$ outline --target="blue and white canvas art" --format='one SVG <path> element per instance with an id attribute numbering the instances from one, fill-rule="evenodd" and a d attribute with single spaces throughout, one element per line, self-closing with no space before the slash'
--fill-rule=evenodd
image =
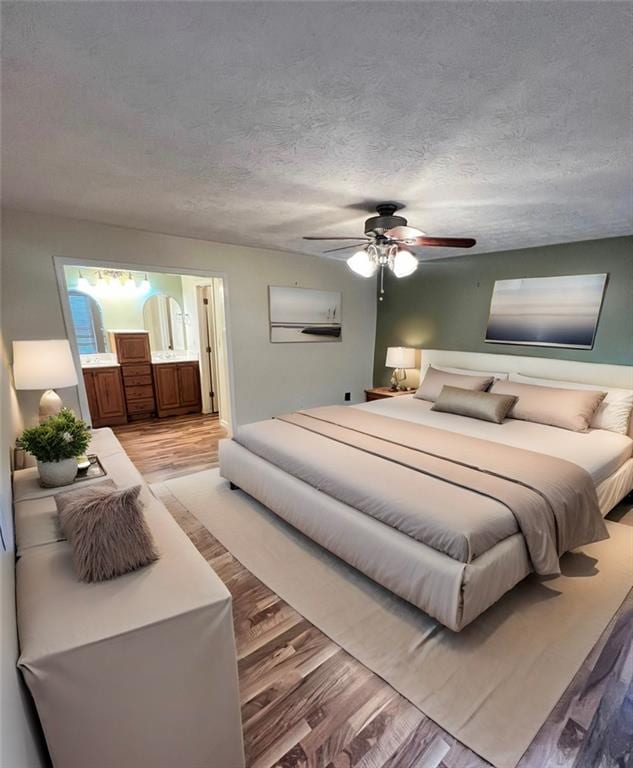
<path id="1" fill-rule="evenodd" d="M 491 303 L 485 341 L 493 343 L 564 347 L 591 349 L 593 345 L 607 277 L 606 274 L 581 275 L 499 280 L 495 282 Z"/>

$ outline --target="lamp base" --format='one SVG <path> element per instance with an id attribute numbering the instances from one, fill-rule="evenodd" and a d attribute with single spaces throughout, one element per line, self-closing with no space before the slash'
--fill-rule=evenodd
<path id="1" fill-rule="evenodd" d="M 390 391 L 397 391 L 402 388 L 401 382 L 406 379 L 406 372 L 404 369 L 394 368 L 392 376 L 390 382 Z M 398 376 L 400 372 L 401 376 Z"/>
<path id="2" fill-rule="evenodd" d="M 63 402 L 57 393 L 54 390 L 50 389 L 45 391 L 40 400 L 39 405 L 39 422 L 40 424 L 50 417 L 58 414 L 63 406 Z"/>

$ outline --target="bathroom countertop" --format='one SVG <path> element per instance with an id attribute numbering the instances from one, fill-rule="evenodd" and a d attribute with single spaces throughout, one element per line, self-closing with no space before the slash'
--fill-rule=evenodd
<path id="1" fill-rule="evenodd" d="M 93 355 L 81 355 L 81 365 L 82 369 L 89 369 L 109 367 L 121 367 L 115 354 L 107 353 L 102 353 Z M 199 362 L 199 355 L 195 352 L 161 352 L 152 354 L 151 360 L 152 364 L 164 364 L 182 362 Z"/>
<path id="2" fill-rule="evenodd" d="M 162 364 L 182 362 L 198 362 L 200 357 L 195 353 L 173 353 L 173 356 L 165 356 L 162 354 L 152 354 L 152 364 Z"/>
<path id="3" fill-rule="evenodd" d="M 92 355 L 80 355 L 82 369 L 88 369 L 110 367 L 121 367 L 116 357 L 116 355 L 107 353 Z"/>

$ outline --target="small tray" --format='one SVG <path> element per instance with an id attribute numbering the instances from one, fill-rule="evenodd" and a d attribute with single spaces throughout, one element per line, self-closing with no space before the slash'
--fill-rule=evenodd
<path id="1" fill-rule="evenodd" d="M 73 482 L 76 483 L 86 480 L 90 480 L 96 478 L 106 476 L 107 472 L 101 463 L 97 455 L 93 454 L 86 456 L 90 463 L 90 466 L 84 469 L 80 469 L 76 477 Z"/>

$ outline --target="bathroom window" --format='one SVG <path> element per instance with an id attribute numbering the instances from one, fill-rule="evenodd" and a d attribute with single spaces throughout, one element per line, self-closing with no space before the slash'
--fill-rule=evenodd
<path id="1" fill-rule="evenodd" d="M 101 309 L 95 299 L 87 294 L 71 289 L 68 294 L 78 348 L 80 354 L 94 354 L 106 351 L 105 334 Z"/>

